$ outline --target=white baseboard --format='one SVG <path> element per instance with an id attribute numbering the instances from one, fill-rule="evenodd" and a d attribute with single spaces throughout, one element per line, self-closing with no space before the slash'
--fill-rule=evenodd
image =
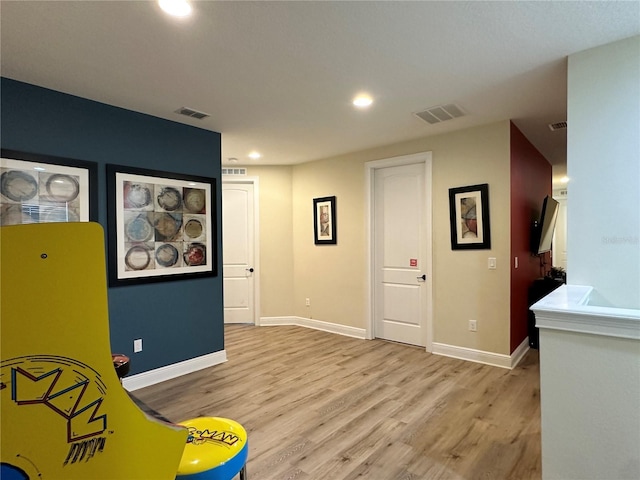
<path id="1" fill-rule="evenodd" d="M 525 337 L 522 343 L 514 350 L 510 356 L 511 358 L 511 369 L 515 368 L 520 362 L 529 350 L 530 349 L 529 344 L 529 337 Z"/>
<path id="2" fill-rule="evenodd" d="M 512 369 L 519 363 L 529 349 L 528 338 L 526 338 L 516 349 L 511 355 L 500 354 L 451 345 L 436 343 L 432 343 L 432 353 L 435 354 L 484 364 L 503 368 Z"/>
<path id="3" fill-rule="evenodd" d="M 227 360 L 226 349 L 216 352 L 162 367 L 123 378 L 123 385 L 126 390 L 133 391 L 190 373 L 206 368 L 226 362 Z"/>
<path id="4" fill-rule="evenodd" d="M 290 316 L 286 316 L 284 317 L 262 317 L 260 320 L 260 326 L 274 326 L 291 325 L 305 327 L 332 333 L 343 335 L 360 339 L 366 339 L 366 330 L 362 328 L 359 328 L 312 319 L 302 317 Z"/>

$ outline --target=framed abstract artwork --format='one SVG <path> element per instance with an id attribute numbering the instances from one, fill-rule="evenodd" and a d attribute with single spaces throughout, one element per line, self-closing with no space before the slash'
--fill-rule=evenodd
<path id="1" fill-rule="evenodd" d="M 217 275 L 215 179 L 210 178 L 113 165 L 107 165 L 109 256 L 109 285 L 115 286 Z"/>
<path id="2" fill-rule="evenodd" d="M 337 245 L 336 214 L 336 196 L 326 197 L 313 199 L 314 211 L 314 240 L 316 245 L 330 244 Z"/>
<path id="3" fill-rule="evenodd" d="M 81 160 L 2 149 L 0 163 L 0 225 L 11 225 L 36 223 L 91 221 L 97 221 L 97 163 Z"/>
<path id="4" fill-rule="evenodd" d="M 451 250 L 476 249 L 491 249 L 488 184 L 480 184 L 449 189 L 450 220 L 451 228 Z"/>

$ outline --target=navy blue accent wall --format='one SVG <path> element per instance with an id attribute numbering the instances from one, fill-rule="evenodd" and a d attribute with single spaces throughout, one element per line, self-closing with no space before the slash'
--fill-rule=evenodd
<path id="1" fill-rule="evenodd" d="M 105 229 L 106 246 L 107 204 L 105 167 L 107 163 L 216 178 L 217 231 L 221 233 L 221 134 L 92 101 L 9 79 L 1 78 L 1 111 L 0 138 L 2 148 L 73 158 L 99 163 L 99 221 Z M 131 375 L 218 351 L 224 348 L 223 324 L 222 243 L 220 233 L 217 240 L 219 277 L 174 281 L 110 288 L 108 292 L 112 352 L 128 354 L 131 358 Z M 133 354 L 133 339 L 143 338 L 143 352 Z M 87 287 L 79 283 L 78 289 Z"/>

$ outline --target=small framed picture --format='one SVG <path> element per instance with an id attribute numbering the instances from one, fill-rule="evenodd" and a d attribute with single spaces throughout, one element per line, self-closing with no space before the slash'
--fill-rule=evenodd
<path id="1" fill-rule="evenodd" d="M 332 196 L 313 199 L 314 213 L 314 240 L 316 245 L 333 244 L 337 244 L 336 215 L 336 197 Z"/>
<path id="2" fill-rule="evenodd" d="M 109 284 L 113 286 L 208 276 L 217 275 L 215 184 L 216 179 L 113 165 L 107 165 L 108 199 L 109 267 Z"/>
<path id="3" fill-rule="evenodd" d="M 451 230 L 451 250 L 476 249 L 491 249 L 490 230 L 488 184 L 481 184 L 449 189 L 450 218 Z"/>

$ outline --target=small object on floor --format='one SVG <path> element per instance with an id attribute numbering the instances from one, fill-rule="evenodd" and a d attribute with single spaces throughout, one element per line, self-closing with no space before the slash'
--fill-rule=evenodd
<path id="1" fill-rule="evenodd" d="M 120 380 L 129 373 L 130 369 L 130 361 L 129 357 L 123 354 L 112 354 L 112 361 L 117 375 Z"/>
<path id="2" fill-rule="evenodd" d="M 240 473 L 240 480 L 246 480 L 246 463 L 248 455 L 248 441 L 245 429 L 238 423 L 233 420 L 217 417 L 200 417 L 178 423 L 189 430 L 189 436 L 178 468 L 177 479 L 200 480 L 230 480 Z"/>

